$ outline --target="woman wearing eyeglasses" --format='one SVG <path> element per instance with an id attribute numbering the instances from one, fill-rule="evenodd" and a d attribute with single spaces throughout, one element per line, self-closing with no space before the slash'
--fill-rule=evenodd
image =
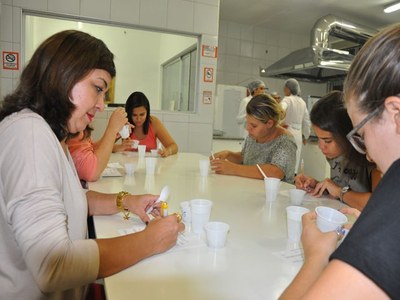
<path id="1" fill-rule="evenodd" d="M 384 175 L 361 214 L 340 246 L 335 250 L 338 238 L 336 232 L 320 233 L 315 224 L 316 216 L 314 212 L 304 215 L 302 240 L 305 258 L 302 268 L 292 283 L 282 295 L 282 299 L 400 299 L 400 289 L 399 285 L 400 271 L 399 233 L 400 229 L 400 89 L 400 23 L 382 31 L 368 41 L 358 53 L 353 61 L 346 79 L 344 97 L 348 112 L 354 126 L 353 130 L 348 134 L 348 138 L 359 151 L 365 154 L 375 162 Z"/>
<path id="2" fill-rule="evenodd" d="M 366 204 L 372 192 L 379 181 L 381 176 L 380 172 L 376 170 L 376 166 L 367 160 L 365 156 L 355 150 L 345 135 L 350 132 L 352 128 L 352 124 L 342 100 L 342 92 L 338 91 L 333 91 L 320 99 L 313 107 L 310 115 L 313 129 L 318 139 L 318 145 L 330 165 L 331 177 L 318 182 L 316 179 L 301 173 L 295 177 L 295 184 L 297 188 L 304 189 L 313 196 L 320 197 L 324 194 L 329 194 L 333 199 L 337 199 L 361 211 Z"/>

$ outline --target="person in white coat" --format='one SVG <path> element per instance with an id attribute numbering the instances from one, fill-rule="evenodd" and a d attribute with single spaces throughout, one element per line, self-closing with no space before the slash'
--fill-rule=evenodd
<path id="1" fill-rule="evenodd" d="M 241 135 L 245 138 L 247 137 L 248 133 L 246 127 L 247 126 L 246 121 L 246 114 L 247 116 L 246 109 L 247 105 L 252 98 L 257 95 L 265 93 L 266 87 L 264 82 L 260 80 L 256 80 L 251 82 L 250 82 L 247 87 L 249 94 L 250 95 L 246 97 L 241 100 L 239 107 L 238 113 L 236 118 L 237 122 L 241 128 Z"/>
<path id="2" fill-rule="evenodd" d="M 283 124 L 287 125 L 287 129 L 292 133 L 295 139 L 297 147 L 296 158 L 296 164 L 295 169 L 297 174 L 300 170 L 299 169 L 300 159 L 303 141 L 303 135 L 305 140 L 309 138 L 310 132 L 311 124 L 308 111 L 306 105 L 305 101 L 300 97 L 301 92 L 299 84 L 296 79 L 291 78 L 291 79 L 286 80 L 284 87 L 284 94 L 285 96 L 280 103 L 283 109 L 286 113 L 285 119 L 283 120 Z"/>

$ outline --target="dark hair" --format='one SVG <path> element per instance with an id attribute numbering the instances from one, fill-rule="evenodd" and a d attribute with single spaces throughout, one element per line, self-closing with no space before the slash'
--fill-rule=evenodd
<path id="1" fill-rule="evenodd" d="M 115 77 L 115 66 L 113 60 L 113 55 L 107 47 L 104 42 L 86 33 L 74 30 L 67 30 L 55 34 L 43 42 L 37 49 L 21 74 L 20 82 L 14 93 L 6 96 L 0 110 L 0 121 L 12 113 L 28 108 L 42 116 L 61 142 L 68 134 L 67 122 L 76 106 L 69 99 L 71 91 L 75 84 L 96 68 L 107 71 L 111 77 Z"/>
<path id="2" fill-rule="evenodd" d="M 268 94 L 261 94 L 252 98 L 249 102 L 246 107 L 246 113 L 252 116 L 263 123 L 267 123 L 269 120 L 273 120 L 276 125 L 283 119 L 284 113 L 280 105 L 273 97 Z"/>
<path id="3" fill-rule="evenodd" d="M 382 105 L 387 97 L 400 94 L 400 24 L 388 27 L 367 41 L 367 42 L 357 54 L 352 63 L 345 82 L 344 97 L 346 101 L 353 99 L 356 101 L 359 108 L 362 112 L 367 113 L 371 112 L 378 107 Z"/>
<path id="4" fill-rule="evenodd" d="M 136 91 L 130 95 L 126 101 L 125 108 L 127 114 L 128 120 L 131 124 L 136 125 L 133 120 L 132 116 L 134 108 L 141 107 L 141 106 L 145 107 L 147 113 L 145 121 L 143 125 L 143 133 L 146 134 L 148 133 L 149 126 L 151 122 L 150 113 L 150 104 L 148 98 L 141 92 Z"/>
<path id="5" fill-rule="evenodd" d="M 357 163 L 367 163 L 365 156 L 357 152 L 346 137 L 347 133 L 351 131 L 353 127 L 349 116 L 342 100 L 343 94 L 341 91 L 332 91 L 323 97 L 314 104 L 310 114 L 311 123 L 323 130 L 331 133 L 336 143 L 340 146 L 343 151 L 343 156 L 350 160 L 356 160 Z"/>

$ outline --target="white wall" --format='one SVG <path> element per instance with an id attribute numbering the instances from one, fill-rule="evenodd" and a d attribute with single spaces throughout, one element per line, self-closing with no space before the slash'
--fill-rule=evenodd
<path id="1" fill-rule="evenodd" d="M 197 35 L 201 35 L 200 45 L 217 46 L 218 42 L 218 36 L 219 0 L 72 0 L 2 0 L 0 20 L 0 50 L 5 51 L 16 51 L 21 53 L 22 29 L 22 10 L 33 10 L 37 12 L 54 13 L 110 22 L 123 23 L 145 27 L 149 29 L 173 31 Z M 203 91 L 211 91 L 214 99 L 215 95 L 215 82 L 203 82 L 203 67 L 211 67 L 216 70 L 217 60 L 213 58 L 200 56 L 198 75 L 196 87 L 197 95 L 196 94 L 197 104 L 196 113 L 191 114 L 169 113 L 160 112 L 161 118 L 170 132 L 179 143 L 180 151 L 207 153 L 211 150 L 213 121 L 213 104 L 203 104 Z M 5 70 L 1 67 L 1 76 L 0 93 L 1 99 L 15 88 L 20 74 L 20 70 L 16 71 Z"/>
<path id="2" fill-rule="evenodd" d="M 295 50 L 309 46 L 310 42 L 309 35 L 301 35 L 271 30 L 260 27 L 251 26 L 238 23 L 220 20 L 219 25 L 219 50 L 217 80 L 217 84 L 236 85 L 245 86 L 250 82 L 256 79 L 264 80 L 270 92 L 276 91 L 283 97 L 283 90 L 284 80 L 275 78 L 267 78 L 259 76 L 259 68 L 268 66 Z M 302 92 L 302 96 L 312 95 L 323 96 L 326 92 L 326 84 L 321 84 L 304 82 L 300 82 Z"/>
<path id="3" fill-rule="evenodd" d="M 146 30 L 139 30 L 125 27 L 104 25 L 44 17 L 31 16 L 27 16 L 25 20 L 25 30 L 24 62 L 28 62 L 35 50 L 46 38 L 59 31 L 71 29 L 80 30 L 91 34 L 103 40 L 114 55 L 117 74 L 115 81 L 115 103 L 124 103 L 130 94 L 135 91 L 140 91 L 144 92 L 150 101 L 152 110 L 161 110 L 161 66 L 164 62 L 180 53 L 197 42 L 197 37 L 180 36 L 173 34 L 169 34 Z"/>

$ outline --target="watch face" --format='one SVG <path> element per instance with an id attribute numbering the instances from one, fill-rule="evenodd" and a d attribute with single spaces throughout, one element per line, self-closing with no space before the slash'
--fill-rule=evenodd
<path id="1" fill-rule="evenodd" d="M 350 187 L 348 186 L 346 186 L 342 188 L 342 193 L 345 193 L 349 191 L 350 189 Z"/>

